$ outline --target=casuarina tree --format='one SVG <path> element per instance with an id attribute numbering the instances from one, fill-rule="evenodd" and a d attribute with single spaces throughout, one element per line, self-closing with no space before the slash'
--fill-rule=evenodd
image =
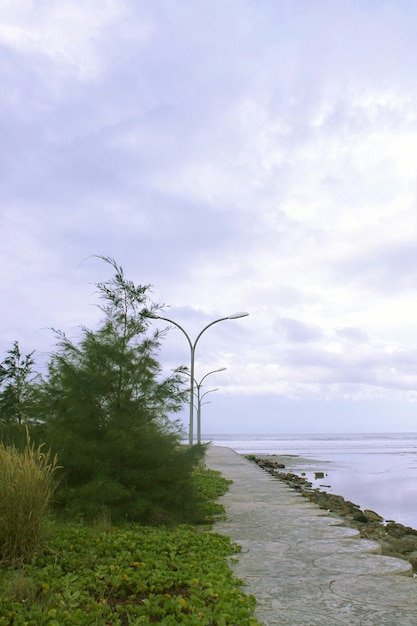
<path id="1" fill-rule="evenodd" d="M 44 439 L 58 456 L 63 472 L 60 494 L 61 504 L 73 511 L 89 516 L 108 510 L 114 519 L 150 522 L 191 521 L 198 508 L 191 473 L 204 452 L 202 446 L 181 446 L 184 434 L 178 421 L 171 418 L 182 406 L 186 396 L 180 370 L 164 377 L 156 356 L 164 333 L 149 330 L 149 316 L 161 308 L 150 301 L 149 286 L 138 286 L 126 279 L 122 268 L 110 257 L 100 257 L 115 270 L 112 279 L 96 284 L 103 318 L 98 330 L 93 331 L 81 326 L 79 340 L 75 341 L 57 331 L 58 344 L 56 352 L 52 355 L 47 376 L 43 385 L 39 410 L 45 425 Z"/>
<path id="2" fill-rule="evenodd" d="M 34 351 L 23 356 L 18 341 L 14 341 L 12 348 L 6 352 L 6 356 L 0 364 L 0 441 L 6 445 L 14 445 L 21 449 L 26 446 L 28 429 L 36 426 L 36 401 L 37 391 L 41 378 L 34 370 Z"/>
<path id="3" fill-rule="evenodd" d="M 0 422 L 10 424 L 21 424 L 28 421 L 32 418 L 34 387 L 34 381 L 36 377 L 33 371 L 34 361 L 33 352 L 23 356 L 17 341 L 15 341 L 11 349 L 7 351 L 6 356 L 0 366 Z"/>

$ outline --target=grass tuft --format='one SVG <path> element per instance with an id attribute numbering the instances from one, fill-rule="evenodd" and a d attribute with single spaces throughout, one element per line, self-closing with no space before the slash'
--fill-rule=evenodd
<path id="1" fill-rule="evenodd" d="M 54 474 L 58 466 L 56 457 L 52 457 L 48 452 L 43 452 L 42 446 L 35 447 L 28 439 L 27 444 L 22 451 L 13 446 L 8 446 L 0 442 L 0 563 L 6 563 L 27 562 L 33 555 L 39 545 L 42 519 L 53 495 L 55 486 Z"/>

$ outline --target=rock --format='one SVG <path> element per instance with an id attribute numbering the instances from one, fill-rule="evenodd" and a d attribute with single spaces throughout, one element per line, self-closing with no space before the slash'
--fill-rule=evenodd
<path id="1" fill-rule="evenodd" d="M 375 511 L 365 509 L 364 511 L 363 509 L 363 514 L 367 520 L 368 521 L 383 521 L 383 519 L 381 516 L 374 512 Z"/>
<path id="2" fill-rule="evenodd" d="M 270 459 L 256 459 L 255 457 L 255 461 L 259 467 L 268 471 L 268 470 L 277 469 L 284 469 L 285 465 L 274 460 Z M 248 460 L 252 460 L 249 455 L 248 457 L 247 455 Z"/>
<path id="3" fill-rule="evenodd" d="M 411 556 L 412 557 L 408 557 L 408 559 L 412 566 L 415 573 L 417 570 L 417 557 Z"/>
<path id="4" fill-rule="evenodd" d="M 370 539 L 379 543 L 383 554 L 408 560 L 417 574 L 417 530 L 403 525 L 391 520 L 383 521 L 383 518 L 373 511 L 369 510 L 362 511 L 358 505 L 346 500 L 341 496 L 330 494 L 315 487 L 305 478 L 305 471 L 301 476 L 272 469 L 270 465 L 265 467 L 256 459 L 256 463 L 292 488 L 298 491 L 305 497 L 330 513 L 346 520 L 346 525 L 359 529 L 361 538 Z"/>
<path id="5" fill-rule="evenodd" d="M 401 524 L 395 522 L 393 523 L 388 523 L 385 527 L 388 534 L 392 537 L 399 538 L 403 537 L 406 533 L 406 528 Z"/>
<path id="6" fill-rule="evenodd" d="M 315 472 L 315 477 L 316 479 L 320 478 L 324 478 L 324 472 Z"/>

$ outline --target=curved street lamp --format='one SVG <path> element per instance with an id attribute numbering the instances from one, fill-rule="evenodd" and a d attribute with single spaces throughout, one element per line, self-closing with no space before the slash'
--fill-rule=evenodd
<path id="1" fill-rule="evenodd" d="M 215 324 L 227 320 L 232 320 L 248 316 L 250 314 L 246 312 L 240 312 L 220 318 L 213 321 L 204 327 L 197 336 L 193 343 L 188 334 L 182 326 L 174 320 L 158 315 L 151 314 L 149 317 L 155 319 L 160 319 L 169 322 L 178 328 L 185 336 L 189 345 L 191 354 L 190 375 L 190 401 L 189 430 L 189 446 L 193 445 L 193 422 L 194 400 L 194 379 L 195 351 L 198 342 L 203 333 L 209 328 Z"/>
<path id="2" fill-rule="evenodd" d="M 210 390 L 209 390 L 200 396 L 200 392 L 199 394 L 200 388 L 198 391 L 198 397 L 197 418 L 197 443 L 201 443 L 201 405 L 206 403 L 202 403 L 202 399 L 208 394 L 219 390 L 219 388 L 215 388 Z M 222 368 L 225 369 L 227 368 Z"/>
<path id="3" fill-rule="evenodd" d="M 194 379 L 195 386 L 197 390 L 197 393 L 194 392 L 197 397 L 197 443 L 201 443 L 201 398 L 209 392 L 204 393 L 200 398 L 200 392 L 204 379 L 210 375 L 216 373 L 224 371 L 228 368 L 222 367 L 217 369 L 216 369 L 209 372 L 204 375 L 198 383 L 196 379 Z M 185 374 L 190 377 L 190 374 L 187 372 L 182 372 Z"/>

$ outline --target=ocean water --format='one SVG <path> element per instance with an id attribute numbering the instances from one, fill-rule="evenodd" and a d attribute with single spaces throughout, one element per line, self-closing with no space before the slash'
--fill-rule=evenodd
<path id="1" fill-rule="evenodd" d="M 370 434 L 340 434 L 224 435 L 208 434 L 203 436 L 203 442 L 211 441 L 213 445 L 226 446 L 242 454 L 273 454 L 294 455 L 288 470 L 298 474 L 305 473 L 306 478 L 323 491 L 340 495 L 359 505 L 361 509 L 370 509 L 377 512 L 386 520 L 392 520 L 417 529 L 417 433 L 374 433 Z M 316 479 L 314 474 L 321 471 L 325 474 L 324 478 Z"/>

